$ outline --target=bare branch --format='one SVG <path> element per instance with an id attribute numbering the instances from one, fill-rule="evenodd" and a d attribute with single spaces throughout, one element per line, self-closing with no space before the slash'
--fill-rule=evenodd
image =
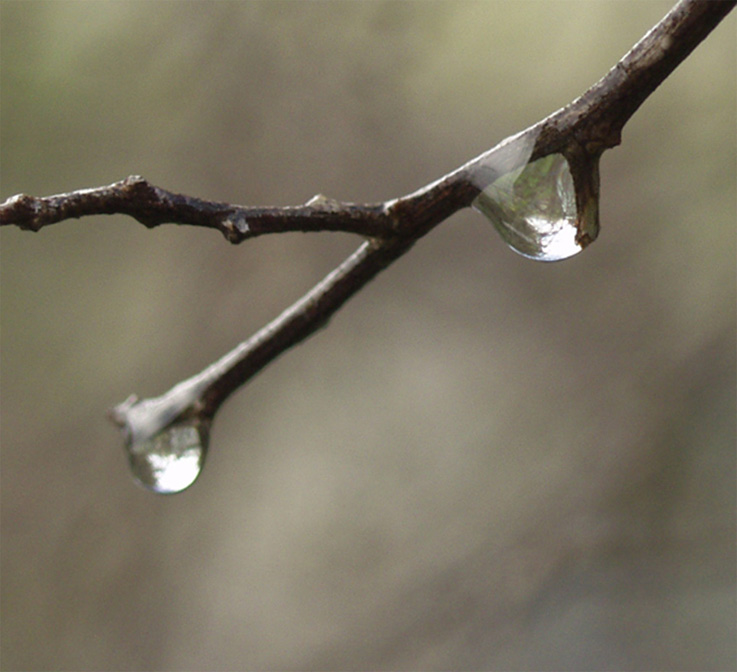
<path id="1" fill-rule="evenodd" d="M 14 225 L 32 231 L 72 218 L 104 214 L 127 214 L 150 228 L 167 222 L 218 229 L 230 242 L 237 243 L 262 234 L 292 231 L 341 231 L 374 238 L 392 237 L 400 224 L 404 233 L 423 231 L 424 224 L 407 217 L 408 211 L 422 211 L 424 218 L 436 224 L 462 208 L 468 207 L 479 191 L 479 184 L 488 183 L 485 171 L 491 157 L 505 142 L 409 196 L 386 203 L 364 205 L 341 202 L 318 195 L 303 205 L 283 207 L 250 207 L 204 200 L 170 192 L 150 184 L 137 175 L 107 186 L 70 192 L 42 198 L 19 194 L 0 204 L 0 226 Z M 589 172 L 601 152 L 620 143 L 622 127 L 644 101 L 719 23 L 733 8 L 737 0 L 682 0 L 616 64 L 608 74 L 576 100 L 518 135 L 535 137 L 535 146 L 530 159 L 534 160 L 554 152 L 565 152 L 574 169 L 583 161 L 580 172 Z M 395 208 L 392 216 L 387 209 L 390 203 Z M 574 151 L 576 147 L 584 148 L 584 153 Z"/>
<path id="2" fill-rule="evenodd" d="M 104 214 L 126 214 L 151 229 L 166 222 L 219 229 L 229 242 L 236 243 L 266 233 L 277 233 L 291 231 L 344 231 L 371 237 L 383 237 L 391 234 L 391 223 L 382 206 L 357 206 L 332 200 L 319 194 L 302 206 L 278 208 L 241 206 L 227 203 L 209 201 L 171 192 L 152 185 L 141 176 L 131 176 L 123 180 L 103 187 L 81 190 L 39 198 L 21 194 L 12 197 L 0 206 L 0 225 L 16 225 L 21 229 L 37 231 L 46 226 L 69 219 Z"/>
<path id="3" fill-rule="evenodd" d="M 211 366 L 156 399 L 139 401 L 133 397 L 111 411 L 114 421 L 126 430 L 129 440 L 154 435 L 178 417 L 196 417 L 208 424 L 226 398 L 276 357 L 320 328 L 348 299 L 434 227 L 460 209 L 470 206 L 481 190 L 520 163 L 558 152 L 565 154 L 572 172 L 578 208 L 598 207 L 598 161 L 604 150 L 619 145 L 623 126 L 646 99 L 734 7 L 737 1 L 682 0 L 596 84 L 567 106 L 436 181 L 407 196 L 377 204 L 363 205 L 344 203 L 318 196 L 299 207 L 248 207 L 207 201 L 165 191 L 136 176 L 108 186 L 42 198 L 18 195 L 0 205 L 0 225 L 14 225 L 31 231 L 71 218 L 103 214 L 128 214 L 149 228 L 170 222 L 218 229 L 233 244 L 261 234 L 291 231 L 345 231 L 369 238 L 349 258 L 283 314 Z M 592 228 L 579 228 L 576 240 L 583 248 L 597 236 L 598 218 Z M 522 143 L 529 147 L 522 160 L 515 148 Z"/>

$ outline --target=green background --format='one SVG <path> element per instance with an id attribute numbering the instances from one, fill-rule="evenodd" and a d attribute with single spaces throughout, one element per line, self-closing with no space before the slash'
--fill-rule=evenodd
<path id="1" fill-rule="evenodd" d="M 8 670 L 500 669 L 730 669 L 735 661 L 735 175 L 737 62 L 734 15 L 729 17 L 653 95 L 625 128 L 622 145 L 602 157 L 601 236 L 580 256 L 551 266 L 526 260 L 507 250 L 490 224 L 470 209 L 454 215 L 357 296 L 317 336 L 280 358 L 227 403 L 214 426 L 208 463 L 199 481 L 183 495 L 156 498 L 129 479 L 121 438 L 104 414 L 132 392 L 151 397 L 199 370 L 274 317 L 344 258 L 360 241 L 346 234 L 285 234 L 231 246 L 215 232 L 168 225 L 151 231 L 121 216 L 68 221 L 36 233 L 2 230 L 2 668 Z M 41 195 L 103 185 L 136 173 L 167 189 L 205 198 L 254 205 L 300 204 L 319 192 L 341 200 L 372 202 L 411 192 L 563 106 L 596 81 L 670 8 L 670 2 L 1 2 L 1 199 L 19 192 Z"/>

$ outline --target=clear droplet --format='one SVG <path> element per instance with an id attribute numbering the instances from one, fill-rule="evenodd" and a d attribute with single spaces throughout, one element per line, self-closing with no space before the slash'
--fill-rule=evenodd
<path id="1" fill-rule="evenodd" d="M 206 456 L 209 438 L 209 432 L 206 424 L 198 420 L 191 420 L 171 424 L 150 438 L 127 443 L 126 447 L 133 476 L 140 485 L 159 494 L 171 494 L 180 492 L 190 486 L 196 480 L 202 469 Z"/>
<path id="2" fill-rule="evenodd" d="M 542 261 L 555 261 L 565 259 L 578 253 L 595 238 L 598 231 L 598 204 L 587 202 L 582 215 L 578 212 L 575 187 L 568 162 L 562 154 L 552 154 L 518 168 L 501 176 L 483 189 L 472 205 L 492 222 L 504 240 L 513 250 L 526 257 Z"/>

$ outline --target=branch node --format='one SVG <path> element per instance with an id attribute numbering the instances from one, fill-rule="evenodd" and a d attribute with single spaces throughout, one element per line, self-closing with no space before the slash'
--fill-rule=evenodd
<path id="1" fill-rule="evenodd" d="M 325 212 L 337 212 L 341 210 L 343 205 L 340 201 L 326 196 L 322 194 L 317 194 L 305 203 L 305 206 L 311 207 L 313 210 Z"/>
<path id="2" fill-rule="evenodd" d="M 226 215 L 223 219 L 221 225 L 221 230 L 226 239 L 233 244 L 237 244 L 241 242 L 251 235 L 251 229 L 247 219 L 242 210 L 236 209 Z"/>
<path id="3" fill-rule="evenodd" d="M 38 215 L 41 213 L 42 209 L 38 199 L 24 193 L 20 193 L 7 199 L 0 210 L 0 225 L 7 225 L 15 223 L 23 230 L 27 230 L 37 232 L 43 227 L 43 223 Z"/>

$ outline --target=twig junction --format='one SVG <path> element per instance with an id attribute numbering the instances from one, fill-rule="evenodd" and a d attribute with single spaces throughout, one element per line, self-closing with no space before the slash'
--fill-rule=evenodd
<path id="1" fill-rule="evenodd" d="M 517 167 L 514 147 L 525 141 L 531 148 L 530 161 L 561 151 L 569 161 L 579 199 L 598 199 L 598 160 L 604 151 L 620 144 L 622 128 L 642 103 L 722 20 L 732 10 L 737 1 L 681 0 L 598 82 L 570 104 L 443 177 L 409 195 L 381 203 L 365 205 L 341 202 L 318 195 L 303 205 L 290 207 L 253 207 L 213 202 L 166 191 L 135 175 L 110 185 L 39 198 L 19 193 L 0 205 L 0 226 L 13 225 L 32 232 L 68 219 L 105 214 L 126 214 L 150 228 L 169 222 L 217 229 L 233 244 L 261 235 L 293 231 L 339 231 L 357 234 L 366 239 L 352 255 L 281 315 L 202 372 L 182 382 L 160 397 L 140 401 L 134 396 L 112 409 L 111 418 L 131 437 L 151 436 L 178 418 L 195 416 L 209 423 L 226 398 L 279 355 L 320 328 L 352 296 L 381 271 L 409 250 L 412 244 L 457 211 L 470 205 L 482 189 L 498 176 Z M 594 238 L 585 232 L 579 232 L 582 247 Z"/>

